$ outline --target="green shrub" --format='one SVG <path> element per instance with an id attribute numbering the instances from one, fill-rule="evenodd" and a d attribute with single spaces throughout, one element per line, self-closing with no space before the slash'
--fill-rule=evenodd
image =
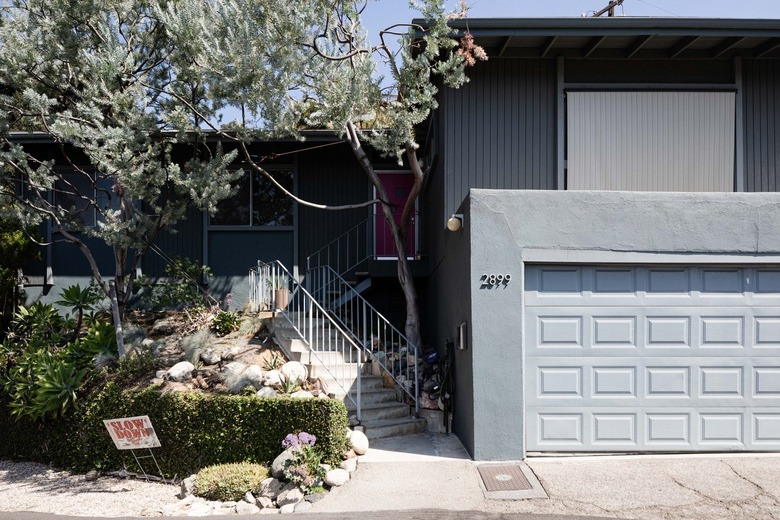
<path id="1" fill-rule="evenodd" d="M 210 465 L 246 461 L 268 464 L 281 452 L 281 442 L 290 431 L 305 431 L 317 436 L 317 444 L 325 463 L 338 464 L 345 449 L 346 410 L 343 403 L 337 400 L 319 399 L 268 398 L 190 393 L 161 393 L 153 389 L 124 392 L 113 383 L 108 384 L 77 400 L 74 407 L 61 416 L 38 421 L 22 418 L 16 420 L 11 417 L 7 406 L 8 396 L 0 391 L 0 431 L 4 440 L 0 445 L 0 459 L 20 459 L 37 461 L 80 471 L 121 468 L 123 463 L 132 468 L 138 468 L 129 452 L 116 450 L 103 424 L 104 419 L 145 415 L 149 416 L 162 446 L 153 450 L 165 478 L 186 476 Z"/>
<path id="2" fill-rule="evenodd" d="M 252 492 L 258 489 L 262 481 L 268 477 L 268 469 L 262 465 L 246 462 L 208 466 L 197 473 L 194 489 L 195 494 L 210 500 L 229 501 L 239 501 L 248 492 Z"/>
<path id="3" fill-rule="evenodd" d="M 211 269 L 207 266 L 198 264 L 186 258 L 174 258 L 163 268 L 168 281 L 155 283 L 145 278 L 139 279 L 135 287 L 140 290 L 140 300 L 152 309 L 163 310 L 172 310 L 186 308 L 204 308 L 212 305 L 216 302 L 208 294 L 205 288 L 201 284 L 201 280 L 211 277 Z"/>
<path id="4" fill-rule="evenodd" d="M 240 323 L 240 318 L 235 312 L 219 310 L 214 316 L 209 326 L 210 330 L 220 337 L 227 335 L 239 329 Z"/>

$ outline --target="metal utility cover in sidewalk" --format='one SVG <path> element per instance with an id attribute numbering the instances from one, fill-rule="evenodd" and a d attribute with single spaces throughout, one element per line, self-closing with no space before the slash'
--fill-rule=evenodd
<path id="1" fill-rule="evenodd" d="M 487 465 L 479 466 L 478 470 L 488 492 L 497 491 L 511 491 L 528 490 L 533 488 L 522 472 L 519 465 L 509 464 L 507 465 Z"/>

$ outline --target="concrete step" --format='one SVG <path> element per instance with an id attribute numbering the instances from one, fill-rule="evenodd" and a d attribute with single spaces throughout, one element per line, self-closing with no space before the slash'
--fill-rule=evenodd
<path id="1" fill-rule="evenodd" d="M 323 376 L 322 371 L 315 370 L 315 377 L 321 378 L 329 388 L 340 386 L 351 389 L 357 386 L 357 375 L 350 376 L 345 375 L 337 373 L 333 374 L 325 373 Z M 381 377 L 362 374 L 361 379 L 362 387 L 363 391 L 374 390 L 383 388 L 383 382 Z"/>
<path id="2" fill-rule="evenodd" d="M 365 429 L 365 433 L 369 440 L 388 437 L 414 434 L 423 432 L 426 424 L 426 420 L 409 416 L 405 418 L 376 420 L 363 421 L 362 424 Z"/>
<path id="3" fill-rule="evenodd" d="M 380 403 L 397 402 L 397 394 L 395 389 L 381 388 L 374 388 L 372 389 L 363 389 L 361 392 L 361 402 L 363 406 Z M 357 393 L 353 388 L 349 393 L 352 400 L 357 401 Z M 337 398 L 342 398 L 347 404 L 350 401 L 344 396 L 334 392 Z"/>
<path id="4" fill-rule="evenodd" d="M 363 405 L 362 410 L 362 422 L 404 418 L 410 417 L 410 406 L 404 403 L 394 402 L 379 403 Z M 348 416 L 356 415 L 356 407 L 350 403 L 347 407 Z"/>

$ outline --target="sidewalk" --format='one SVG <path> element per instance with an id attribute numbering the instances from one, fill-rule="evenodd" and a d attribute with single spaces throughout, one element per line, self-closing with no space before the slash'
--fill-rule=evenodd
<path id="1" fill-rule="evenodd" d="M 484 464 L 472 461 L 455 435 L 422 434 L 373 441 L 369 453 L 361 458 L 355 478 L 342 487 L 335 489 L 313 507 L 313 512 L 404 511 L 420 509 L 568 515 L 647 519 L 668 518 L 725 519 L 729 518 L 780 519 L 780 454 L 749 454 L 541 457 L 528 459 L 527 464 L 550 497 L 518 500 L 501 500 L 490 497 L 495 493 L 486 492 L 477 467 Z"/>

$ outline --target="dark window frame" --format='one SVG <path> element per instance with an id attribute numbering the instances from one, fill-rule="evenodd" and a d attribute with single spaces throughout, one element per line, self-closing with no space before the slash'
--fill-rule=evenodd
<path id="1" fill-rule="evenodd" d="M 254 224 L 255 214 L 256 185 L 255 178 L 262 178 L 260 173 L 247 168 L 245 168 L 244 176 L 235 182 L 246 182 L 248 178 L 249 190 L 248 196 L 249 204 L 247 209 L 248 219 L 248 223 L 214 223 L 214 217 L 208 214 L 207 225 L 208 230 L 231 231 L 289 231 L 294 229 L 295 225 L 295 205 L 293 200 L 282 193 L 277 194 L 289 201 L 289 212 L 288 217 L 291 224 Z M 289 174 L 289 186 L 284 186 L 294 194 L 296 191 L 296 184 L 297 178 L 295 166 L 289 166 L 280 166 L 265 168 L 266 171 L 272 175 L 285 173 Z"/>

